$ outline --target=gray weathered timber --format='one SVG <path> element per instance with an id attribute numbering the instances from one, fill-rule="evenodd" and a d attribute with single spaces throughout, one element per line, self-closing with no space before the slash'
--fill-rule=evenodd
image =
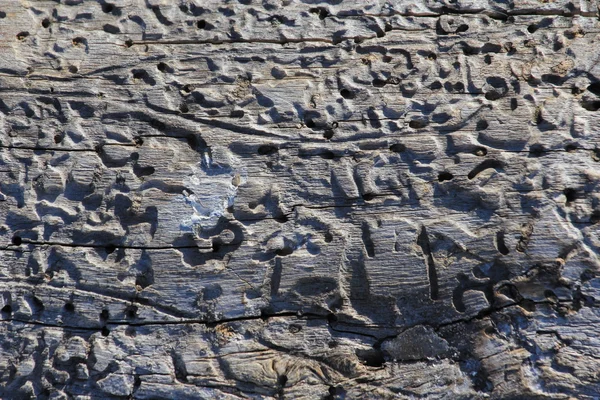
<path id="1" fill-rule="evenodd" d="M 475 0 L 468 1 L 298 0 L 29 0 L 0 0 L 0 399 L 415 399 L 600 399 L 600 272 L 600 25 L 597 1 Z"/>

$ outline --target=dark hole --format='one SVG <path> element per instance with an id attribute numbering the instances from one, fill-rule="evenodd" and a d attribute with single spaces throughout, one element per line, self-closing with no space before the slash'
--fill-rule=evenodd
<path id="1" fill-rule="evenodd" d="M 330 386 L 328 390 L 329 394 L 332 396 L 334 396 L 337 392 L 337 388 L 333 386 Z"/>
<path id="2" fill-rule="evenodd" d="M 437 59 L 437 55 L 436 54 L 432 52 L 433 53 L 429 53 L 428 58 L 428 59 L 432 60 L 436 60 Z"/>
<path id="3" fill-rule="evenodd" d="M 64 304 L 64 309 L 69 312 L 73 312 L 75 309 L 75 307 L 73 303 L 72 302 L 68 302 Z"/>
<path id="4" fill-rule="evenodd" d="M 144 142 L 143 138 L 139 136 L 135 136 L 137 137 L 134 137 L 134 142 L 137 147 L 142 146 Z"/>
<path id="5" fill-rule="evenodd" d="M 426 126 L 426 124 L 424 121 L 416 120 L 411 120 L 409 123 L 409 127 L 414 129 L 418 129 L 422 128 Z"/>
<path id="6" fill-rule="evenodd" d="M 268 155 L 276 153 L 278 150 L 278 148 L 274 146 L 270 145 L 263 145 L 259 147 L 257 151 L 259 155 Z"/>
<path id="7" fill-rule="evenodd" d="M 106 24 L 103 26 L 103 30 L 108 33 L 112 34 L 116 34 L 120 33 L 120 28 L 114 25 L 108 24 Z"/>
<path id="8" fill-rule="evenodd" d="M 100 319 L 104 321 L 108 320 L 110 315 L 108 310 L 106 309 L 105 309 L 101 311 L 100 315 Z"/>
<path id="9" fill-rule="evenodd" d="M 380 38 L 385 36 L 385 32 L 383 31 L 378 31 L 376 34 L 377 37 Z"/>
<path id="10" fill-rule="evenodd" d="M 305 122 L 306 127 L 313 129 L 316 125 L 314 121 L 310 118 L 307 118 L 306 117 Z"/>
<path id="11" fill-rule="evenodd" d="M 101 331 L 102 336 L 107 337 L 110 333 L 110 331 L 106 326 L 102 328 Z"/>
<path id="12" fill-rule="evenodd" d="M 438 81 L 435 81 L 428 87 L 433 90 L 438 90 L 442 88 L 442 83 Z"/>
<path id="13" fill-rule="evenodd" d="M 50 25 L 50 20 L 47 18 L 46 18 L 42 20 L 42 23 L 41 23 L 44 28 L 48 28 Z"/>
<path id="14" fill-rule="evenodd" d="M 29 36 L 29 32 L 24 31 L 19 33 L 18 33 L 16 37 L 17 37 L 18 40 L 23 40 L 27 37 Z"/>
<path id="15" fill-rule="evenodd" d="M 477 156 L 483 156 L 487 155 L 487 149 L 483 147 L 478 147 L 474 150 L 474 154 Z"/>
<path id="16" fill-rule="evenodd" d="M 340 92 L 341 96 L 346 99 L 353 99 L 355 96 L 353 92 L 347 89 L 342 89 Z"/>
<path id="17" fill-rule="evenodd" d="M 455 32 L 457 33 L 466 32 L 469 28 L 470 27 L 466 24 L 461 24 L 463 25 L 458 26 Z"/>
<path id="18" fill-rule="evenodd" d="M 183 113 L 188 113 L 189 111 L 189 107 L 185 104 L 181 104 L 179 108 L 180 112 Z"/>
<path id="19" fill-rule="evenodd" d="M 600 96 L 600 82 L 596 82 L 591 84 L 587 87 L 587 90 L 598 96 Z"/>
<path id="20" fill-rule="evenodd" d="M 0 12 L 0 19 L 2 19 L 6 17 L 6 13 L 1 11 Z"/>
<path id="21" fill-rule="evenodd" d="M 534 157 L 538 157 L 542 156 L 545 150 L 543 145 L 539 144 L 534 144 L 530 146 L 529 152 L 530 156 Z"/>
<path id="22" fill-rule="evenodd" d="M 480 131 L 483 130 L 487 129 L 489 125 L 488 122 L 484 120 L 481 120 L 477 122 L 476 126 L 476 130 Z"/>
<path id="23" fill-rule="evenodd" d="M 334 130 L 332 129 L 328 129 L 324 131 L 323 136 L 324 138 L 328 140 L 332 138 L 334 134 Z"/>
<path id="24" fill-rule="evenodd" d="M 293 253 L 294 250 L 290 247 L 284 247 L 284 248 L 276 250 L 277 251 L 275 253 L 279 256 L 287 256 Z"/>
<path id="25" fill-rule="evenodd" d="M 534 301 L 530 299 L 524 299 L 519 303 L 519 307 L 520 306 L 527 311 L 532 312 L 536 310 L 536 306 Z"/>
<path id="26" fill-rule="evenodd" d="M 485 93 L 485 97 L 487 100 L 494 101 L 499 99 L 503 96 L 502 95 L 499 91 L 495 90 L 491 90 Z"/>
<path id="27" fill-rule="evenodd" d="M 69 72 L 73 73 L 77 73 L 78 72 L 78 68 L 75 66 L 72 65 L 68 67 Z"/>
<path id="28" fill-rule="evenodd" d="M 327 322 L 331 324 L 337 322 L 338 320 L 337 316 L 333 313 L 329 313 L 327 316 Z"/>
<path id="29" fill-rule="evenodd" d="M 62 140 L 62 136 L 58 134 L 54 136 L 54 142 L 57 144 L 61 142 Z"/>
<path id="30" fill-rule="evenodd" d="M 110 13 L 114 11 L 114 5 L 109 3 L 105 3 L 102 5 L 102 9 L 104 13 Z"/>
<path id="31" fill-rule="evenodd" d="M 563 194 L 565 195 L 567 202 L 571 202 L 575 201 L 577 197 L 577 193 L 575 189 L 571 188 L 567 188 L 563 190 Z"/>
<path id="32" fill-rule="evenodd" d="M 329 151 L 325 151 L 319 154 L 322 158 L 327 159 L 333 159 L 335 158 L 335 154 L 333 152 Z"/>
<path id="33" fill-rule="evenodd" d="M 371 193 L 366 193 L 362 195 L 363 200 L 368 201 L 369 201 L 373 200 L 376 196 L 375 194 Z"/>
<path id="34" fill-rule="evenodd" d="M 133 78 L 136 79 L 143 79 L 146 75 L 145 71 L 135 71 L 133 74 Z"/>
<path id="35" fill-rule="evenodd" d="M 184 85 L 181 90 L 185 93 L 191 93 L 191 92 L 193 89 L 189 84 L 188 85 Z"/>
<path id="36" fill-rule="evenodd" d="M 22 238 L 19 236 L 13 236 L 12 240 L 12 244 L 18 246 L 22 244 Z"/>
<path id="37" fill-rule="evenodd" d="M 565 146 L 565 151 L 569 152 L 573 152 L 577 150 L 578 147 L 577 144 L 569 144 Z"/>
<path id="38" fill-rule="evenodd" d="M 105 247 L 105 250 L 108 255 L 109 254 L 113 253 L 116 249 L 116 246 L 114 244 L 110 244 Z"/>
<path id="39" fill-rule="evenodd" d="M 138 311 L 138 307 L 134 305 L 131 305 L 126 308 L 126 314 L 127 318 L 132 319 L 136 317 Z"/>
<path id="40" fill-rule="evenodd" d="M 133 46 L 134 43 L 132 39 L 127 39 L 125 42 L 126 47 L 130 47 Z"/>
<path id="41" fill-rule="evenodd" d="M 278 379 L 278 384 L 281 386 L 285 386 L 288 380 L 288 377 L 285 375 L 280 375 Z"/>
<path id="42" fill-rule="evenodd" d="M 166 63 L 162 62 L 161 62 L 157 64 L 157 69 L 162 72 L 164 72 L 168 69 L 168 65 Z"/>
<path id="43" fill-rule="evenodd" d="M 288 221 L 290 219 L 284 214 L 282 214 L 275 217 L 274 218 L 275 221 L 280 223 L 284 223 Z"/>
<path id="44" fill-rule="evenodd" d="M 331 348 L 336 348 L 338 346 L 338 342 L 334 340 L 332 340 L 328 342 L 328 347 Z"/>
<path id="45" fill-rule="evenodd" d="M 326 243 L 328 243 L 332 242 L 333 238 L 333 236 L 330 232 L 326 232 L 324 235 L 324 239 Z"/>
<path id="46" fill-rule="evenodd" d="M 181 12 L 186 13 L 187 13 L 189 9 L 188 9 L 187 5 L 180 5 L 179 8 Z"/>
<path id="47" fill-rule="evenodd" d="M 387 83 L 387 81 L 385 80 L 379 79 L 377 78 L 372 81 L 372 85 L 376 87 L 384 87 Z"/>
<path id="48" fill-rule="evenodd" d="M 391 145 L 389 148 L 390 151 L 400 153 L 400 152 L 404 152 L 406 150 L 406 146 L 402 144 L 398 143 Z"/>
<path id="49" fill-rule="evenodd" d="M 212 251 L 213 253 L 217 253 L 219 252 L 221 248 L 221 244 L 213 241 L 212 246 Z"/>
<path id="50" fill-rule="evenodd" d="M 600 223 L 600 211 L 598 210 L 596 210 L 591 214 L 590 219 L 590 223 L 593 224 L 597 224 L 599 221 Z"/>
<path id="51" fill-rule="evenodd" d="M 454 178 L 453 174 L 452 174 L 449 172 L 441 172 L 438 176 L 438 181 L 441 182 L 451 180 Z"/>
<path id="52" fill-rule="evenodd" d="M 84 43 L 85 39 L 81 37 L 76 37 L 72 39 L 73 46 L 74 45 L 78 45 Z"/>
<path id="53" fill-rule="evenodd" d="M 382 351 L 377 349 L 373 349 L 365 350 L 357 349 L 356 354 L 360 361 L 366 365 L 372 367 L 381 367 L 385 362 Z"/>
<path id="54" fill-rule="evenodd" d="M 204 20 L 201 20 L 197 21 L 196 25 L 198 29 L 205 29 L 207 25 L 206 21 Z"/>
<path id="55" fill-rule="evenodd" d="M 512 111 L 514 111 L 518 106 L 518 100 L 515 98 L 511 98 L 510 106 Z"/>
<path id="56" fill-rule="evenodd" d="M 326 9 L 322 7 L 317 7 L 319 8 L 312 8 L 309 10 L 311 13 L 318 14 L 319 18 L 320 19 L 322 20 L 326 18 L 329 14 L 329 13 Z"/>
<path id="57" fill-rule="evenodd" d="M 529 31 L 527 32 L 534 33 L 538 29 L 537 25 L 533 24 L 532 24 L 530 25 L 529 25 L 527 29 Z"/>
<path id="58" fill-rule="evenodd" d="M 10 314 L 12 313 L 12 309 L 11 305 L 5 305 L 1 310 L 2 313 Z"/>

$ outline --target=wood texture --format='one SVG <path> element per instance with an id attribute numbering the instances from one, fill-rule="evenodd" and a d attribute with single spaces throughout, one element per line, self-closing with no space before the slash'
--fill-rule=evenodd
<path id="1" fill-rule="evenodd" d="M 472 399 L 600 399 L 599 265 L 600 177 L 600 26 L 597 1 L 531 1 L 227 0 L 0 1 L 0 399 L 212 399 L 257 398 L 316 399 Z"/>

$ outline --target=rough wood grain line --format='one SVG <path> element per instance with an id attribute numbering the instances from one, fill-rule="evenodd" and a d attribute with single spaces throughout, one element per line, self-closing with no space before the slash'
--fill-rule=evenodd
<path id="1" fill-rule="evenodd" d="M 469 399 L 473 398 L 594 399 L 599 397 L 600 197 L 600 71 L 598 66 L 599 4 L 596 0 L 429 1 L 329 0 L 55 0 L 0 2 L 0 399 L 307 398 L 311 399 Z"/>

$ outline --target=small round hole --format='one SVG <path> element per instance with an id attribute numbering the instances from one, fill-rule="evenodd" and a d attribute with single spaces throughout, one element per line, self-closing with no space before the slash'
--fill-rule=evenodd
<path id="1" fill-rule="evenodd" d="M 216 242 L 213 242 L 212 245 L 212 252 L 214 253 L 218 253 L 221 249 L 221 244 Z"/>
<path id="2" fill-rule="evenodd" d="M 188 113 L 189 111 L 189 107 L 185 104 L 181 104 L 179 108 L 180 112 L 183 113 Z"/>
<path id="3" fill-rule="evenodd" d="M 204 20 L 201 20 L 197 21 L 196 25 L 198 29 L 206 29 L 207 25 L 206 21 Z"/>
<path id="4" fill-rule="evenodd" d="M 167 63 L 161 62 L 157 64 L 157 68 L 160 72 L 164 72 L 167 71 L 168 67 Z"/>
<path id="5" fill-rule="evenodd" d="M 477 156 L 481 157 L 487 155 L 487 149 L 483 147 L 478 147 L 474 150 L 474 154 Z"/>
<path id="6" fill-rule="evenodd" d="M 128 47 L 132 47 L 134 43 L 132 39 L 127 39 L 125 42 L 125 46 Z"/>
<path id="7" fill-rule="evenodd" d="M 41 24 L 43 28 L 48 28 L 50 25 L 51 24 L 49 19 L 47 18 L 46 18 L 42 20 Z"/>
<path id="8" fill-rule="evenodd" d="M 340 94 L 343 98 L 348 99 L 352 99 L 355 97 L 353 92 L 351 90 L 347 89 L 343 88 L 345 89 L 340 90 Z"/>
<path id="9" fill-rule="evenodd" d="M 449 172 L 441 172 L 438 176 L 438 181 L 440 182 L 452 180 L 455 177 Z"/>
<path id="10" fill-rule="evenodd" d="M 577 193 L 575 189 L 571 188 L 567 188 L 563 190 L 563 194 L 565 195 L 567 202 L 571 202 L 575 201 L 577 197 Z"/>
<path id="11" fill-rule="evenodd" d="M 12 244 L 16 246 L 20 246 L 22 243 L 22 238 L 19 236 L 13 236 L 12 241 L 11 239 Z"/>
<path id="12" fill-rule="evenodd" d="M 532 24 L 527 27 L 528 32 L 533 33 L 538 29 L 537 25 L 533 24 Z"/>
<path id="13" fill-rule="evenodd" d="M 278 384 L 283 387 L 284 386 L 285 386 L 288 380 L 288 377 L 285 375 L 280 375 L 278 379 Z"/>
<path id="14" fill-rule="evenodd" d="M 105 3 L 102 5 L 102 9 L 104 13 L 110 13 L 114 11 L 114 5 L 109 3 Z"/>
<path id="15" fill-rule="evenodd" d="M 75 307 L 73 303 L 72 302 L 68 302 L 64 304 L 64 309 L 69 312 L 73 312 L 75 309 Z"/>
<path id="16" fill-rule="evenodd" d="M 100 319 L 104 321 L 108 320 L 110 316 L 109 311 L 106 309 L 105 309 L 101 311 L 100 315 Z"/>
<path id="17" fill-rule="evenodd" d="M 113 253 L 116 249 L 116 246 L 114 244 L 110 244 L 105 247 L 105 250 L 108 255 L 109 254 Z"/>
<path id="18" fill-rule="evenodd" d="M 389 149 L 390 151 L 398 153 L 403 152 L 406 150 L 406 146 L 402 144 L 398 143 L 390 146 Z"/>
<path id="19" fill-rule="evenodd" d="M 476 126 L 476 130 L 479 131 L 487 129 L 489 125 L 487 121 L 483 120 L 481 120 L 477 122 Z"/>
<path id="20" fill-rule="evenodd" d="M 78 72 L 78 68 L 75 66 L 72 65 L 68 67 L 69 72 L 74 74 Z"/>
<path id="21" fill-rule="evenodd" d="M 105 325 L 101 330 L 101 332 L 102 336 L 106 337 L 109 336 L 110 332 L 110 331 Z"/>

